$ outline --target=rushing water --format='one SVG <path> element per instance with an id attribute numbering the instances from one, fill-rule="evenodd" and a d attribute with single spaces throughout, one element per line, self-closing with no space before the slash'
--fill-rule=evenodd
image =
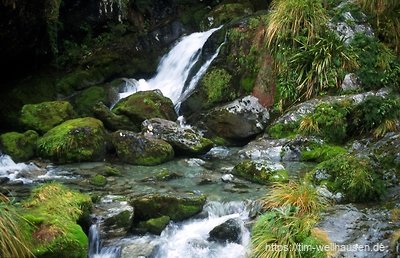
<path id="1" fill-rule="evenodd" d="M 181 96 L 186 96 L 195 86 L 200 78 L 205 72 L 211 63 L 219 53 L 220 46 L 216 51 L 202 66 L 197 72 L 186 88 L 185 86 L 189 79 L 188 78 L 194 67 L 199 60 L 201 55 L 201 51 L 208 38 L 216 31 L 220 29 L 220 27 L 203 32 L 197 32 L 184 37 L 162 58 L 158 67 L 156 75 L 147 81 L 143 79 L 138 80 L 134 79 L 125 79 L 125 86 L 119 95 L 119 99 L 126 97 L 138 91 L 153 90 L 158 89 L 175 104 L 182 100 Z"/>

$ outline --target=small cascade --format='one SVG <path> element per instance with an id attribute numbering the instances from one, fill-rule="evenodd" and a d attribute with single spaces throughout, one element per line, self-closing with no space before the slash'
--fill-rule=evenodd
<path id="1" fill-rule="evenodd" d="M 171 223 L 162 233 L 160 239 L 160 244 L 156 250 L 154 257 L 161 258 L 177 258 L 181 257 L 202 258 L 208 258 L 212 257 L 219 258 L 239 258 L 246 257 L 247 250 L 250 240 L 250 231 L 245 227 L 245 223 L 249 218 L 249 212 L 247 206 L 244 202 L 230 202 L 226 203 L 214 202 L 210 202 L 204 207 L 204 211 L 208 213 L 208 217 L 201 219 L 193 219 L 179 224 Z M 209 234 L 215 227 L 220 225 L 230 219 L 235 219 L 240 225 L 240 234 L 241 238 L 240 243 L 227 242 L 222 243 L 209 240 Z"/>
<path id="2" fill-rule="evenodd" d="M 9 179 L 11 181 L 21 181 L 24 183 L 30 183 L 33 181 L 32 180 L 21 177 L 20 178 L 20 174 L 39 169 L 37 166 L 32 163 L 27 164 L 23 163 L 15 163 L 9 155 L 4 154 L 0 154 L 0 177 L 5 177 Z"/>
<path id="3" fill-rule="evenodd" d="M 119 258 L 121 255 L 121 251 L 120 247 L 116 246 L 102 247 L 101 239 L 100 236 L 100 232 L 98 224 L 92 224 L 89 230 L 89 258 Z"/>
<path id="4" fill-rule="evenodd" d="M 217 49 L 215 54 L 202 65 L 200 69 L 188 84 L 188 78 L 191 71 L 199 60 L 203 46 L 211 35 L 223 26 L 206 31 L 194 33 L 184 37 L 162 58 L 158 67 L 156 75 L 147 81 L 143 79 L 138 80 L 134 79 L 125 79 L 125 87 L 119 95 L 119 99 L 126 97 L 138 91 L 153 90 L 158 89 L 175 104 L 183 100 L 182 95 L 183 93 L 186 97 L 196 85 L 198 81 L 218 54 L 221 46 Z M 186 89 L 184 85 L 188 85 Z"/>

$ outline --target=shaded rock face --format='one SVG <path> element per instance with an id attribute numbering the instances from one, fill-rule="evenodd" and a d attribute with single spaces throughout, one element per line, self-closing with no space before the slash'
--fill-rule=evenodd
<path id="1" fill-rule="evenodd" d="M 197 130 L 193 128 L 186 128 L 180 127 L 177 123 L 168 120 L 157 118 L 146 120 L 142 123 L 142 131 L 143 133 L 152 135 L 153 137 L 161 139 L 167 142 L 173 146 L 176 152 L 180 152 L 186 154 L 205 154 L 211 149 L 213 145 L 212 141 L 208 139 L 203 137 L 201 133 Z"/>
<path id="2" fill-rule="evenodd" d="M 235 140 L 244 140 L 263 132 L 267 124 L 269 117 L 269 112 L 258 101 L 258 99 L 252 96 L 247 96 L 239 100 L 236 100 L 223 106 L 215 108 L 209 112 L 201 119 L 201 123 L 199 123 L 199 127 L 204 127 L 209 132 L 220 137 Z"/>
<path id="3" fill-rule="evenodd" d="M 154 218 L 158 218 L 162 216 L 168 216 L 171 220 L 176 221 L 180 221 L 189 218 L 194 215 L 202 211 L 206 198 L 204 195 L 182 194 L 173 193 L 175 194 L 152 194 L 134 197 L 130 200 L 130 204 L 134 207 L 135 211 L 135 216 L 134 220 L 138 222 L 141 221 L 145 221 Z"/>
<path id="4" fill-rule="evenodd" d="M 121 115 L 116 115 L 115 113 L 111 112 L 109 108 L 102 103 L 97 103 L 93 108 L 93 110 L 94 116 L 103 122 L 105 127 L 110 130 L 112 131 L 123 130 L 128 130 L 137 132 L 139 131 L 137 125 L 130 121 L 130 120 L 127 116 Z"/>
<path id="5" fill-rule="evenodd" d="M 235 219 L 228 219 L 228 220 L 212 229 L 209 233 L 209 236 L 208 240 L 210 241 L 214 241 L 224 243 L 228 242 L 229 243 L 236 243 L 240 244 L 241 240 L 241 226 L 237 220 Z"/>
<path id="6" fill-rule="evenodd" d="M 106 150 L 106 135 L 102 121 L 88 117 L 69 120 L 53 128 L 37 141 L 37 153 L 39 157 L 50 159 L 52 161 L 58 163 L 67 163 L 89 161 L 100 161 L 104 159 Z"/>
<path id="7" fill-rule="evenodd" d="M 44 102 L 37 104 L 30 104 L 24 105 L 21 111 L 21 116 L 20 120 L 27 128 L 36 130 L 41 133 L 45 133 L 57 125 L 58 125 L 67 120 L 74 118 L 76 115 L 71 104 L 66 101 L 51 101 L 49 102 Z"/>
<path id="8" fill-rule="evenodd" d="M 128 117 L 132 122 L 140 126 L 140 125 L 144 120 L 152 118 L 163 118 L 169 120 L 175 121 L 177 118 L 173 105 L 172 101 L 168 98 L 164 97 L 161 92 L 156 90 L 154 91 L 144 91 L 135 93 L 119 101 L 112 110 L 112 112 L 118 115 L 124 115 Z"/>
<path id="9" fill-rule="evenodd" d="M 132 164 L 139 165 L 155 165 L 163 163 L 170 160 L 174 157 L 174 151 L 171 145 L 161 139 L 157 139 L 149 137 L 136 133 L 129 131 L 120 130 L 113 133 L 111 141 L 115 148 L 118 156 L 121 161 Z"/>

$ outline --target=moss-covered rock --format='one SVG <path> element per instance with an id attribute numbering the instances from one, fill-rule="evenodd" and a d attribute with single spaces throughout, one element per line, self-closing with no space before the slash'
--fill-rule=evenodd
<path id="1" fill-rule="evenodd" d="M 284 182 L 288 181 L 288 174 L 282 165 L 269 162 L 265 161 L 257 161 L 245 160 L 236 165 L 233 170 L 231 174 L 238 176 L 255 183 L 263 184 L 271 182 Z"/>
<path id="2" fill-rule="evenodd" d="M 0 144 L 2 148 L 3 152 L 11 156 L 13 160 L 17 162 L 26 161 L 35 156 L 35 152 L 36 146 L 36 142 L 40 136 L 33 130 L 29 130 L 24 133 L 11 132 L 0 135 Z"/>
<path id="3" fill-rule="evenodd" d="M 112 110 L 115 114 L 120 115 L 124 115 L 128 117 L 134 124 L 140 126 L 143 121 L 147 119 L 154 118 L 161 118 L 174 121 L 177 119 L 173 104 L 171 100 L 163 96 L 160 92 L 156 91 L 141 91 L 143 92 L 138 92 L 131 95 L 130 96 L 119 101 Z"/>
<path id="4" fill-rule="evenodd" d="M 44 102 L 37 104 L 30 104 L 24 105 L 21 111 L 21 115 L 20 120 L 27 128 L 36 130 L 40 133 L 44 133 L 56 126 L 67 120 L 71 119 L 75 117 L 75 113 L 72 106 L 69 102 L 65 101 L 52 101 L 48 102 Z"/>
<path id="5" fill-rule="evenodd" d="M 174 151 L 171 145 L 164 141 L 164 140 L 152 138 L 136 133 L 130 131 L 120 130 L 113 133 L 111 139 L 112 143 L 116 150 L 118 156 L 121 161 L 126 162 L 131 164 L 142 165 L 155 165 L 163 163 L 170 160 L 174 157 Z"/>
<path id="6" fill-rule="evenodd" d="M 33 253 L 38 257 L 54 258 L 59 257 L 65 257 L 82 258 L 87 257 L 88 247 L 88 239 L 81 227 L 76 222 L 83 217 L 89 216 L 92 203 L 89 196 L 70 190 L 58 183 L 50 183 L 42 186 L 34 190 L 31 198 L 23 203 L 24 210 L 23 216 L 31 225 L 30 229 L 34 244 Z"/>
<path id="7" fill-rule="evenodd" d="M 97 86 L 93 86 L 91 87 L 86 89 L 79 93 L 74 102 L 75 106 L 75 109 L 80 115 L 85 116 L 92 116 L 93 114 L 93 107 L 99 102 L 109 104 L 108 102 L 108 98 L 107 89 L 104 88 L 106 87 Z"/>
<path id="8" fill-rule="evenodd" d="M 39 139 L 37 143 L 37 152 L 38 156 L 49 159 L 57 163 L 65 163 L 89 161 L 99 161 L 104 159 L 106 148 L 106 136 L 102 121 L 93 118 L 85 117 L 66 121 L 47 132 L 44 136 Z"/>
<path id="9" fill-rule="evenodd" d="M 372 200 L 379 200 L 385 192 L 384 184 L 379 175 L 374 170 L 371 161 L 367 158 L 360 158 L 347 154 L 342 154 L 321 163 L 307 176 L 314 183 L 318 185 L 324 185 L 333 193 L 342 193 L 347 201 L 356 202 L 364 202 Z"/>
<path id="10" fill-rule="evenodd" d="M 90 184 L 95 186 L 100 187 L 105 186 L 107 184 L 107 180 L 105 176 L 98 174 L 94 175 L 94 176 L 90 178 Z"/>
<path id="11" fill-rule="evenodd" d="M 175 122 L 163 119 L 157 118 L 146 120 L 142 123 L 142 133 L 148 133 L 167 142 L 172 145 L 176 153 L 180 153 L 184 155 L 188 155 L 204 154 L 208 152 L 213 146 L 213 142 L 208 139 L 203 137 L 201 132 L 194 128 L 189 128 L 181 127 Z"/>
<path id="12" fill-rule="evenodd" d="M 301 160 L 304 161 L 320 162 L 332 159 L 337 156 L 343 154 L 347 153 L 346 149 L 342 147 L 328 144 L 319 144 L 315 142 L 312 142 L 302 150 L 300 156 L 301 154 Z"/>
<path id="13" fill-rule="evenodd" d="M 289 122 L 287 123 L 276 123 L 270 126 L 267 130 L 268 135 L 273 138 L 277 139 L 286 138 L 293 138 L 298 134 L 298 130 L 299 124 L 296 122 Z"/>
<path id="14" fill-rule="evenodd" d="M 97 103 L 93 108 L 92 110 L 94 114 L 94 116 L 103 122 L 105 127 L 110 130 L 113 131 L 122 130 L 126 130 L 138 132 L 139 131 L 138 126 L 138 125 L 131 121 L 127 116 L 123 115 L 116 115 L 115 113 L 111 112 L 109 108 L 102 103 Z"/>
<path id="15" fill-rule="evenodd" d="M 171 220 L 176 221 L 180 221 L 189 218 L 194 215 L 202 211 L 204 205 L 206 200 L 206 196 L 202 195 L 186 194 L 180 194 L 175 193 L 171 194 L 152 194 L 134 197 L 129 201 L 134 208 L 135 212 L 135 221 L 146 221 L 153 218 L 158 218 L 162 216 L 168 216 Z"/>
<path id="16" fill-rule="evenodd" d="M 138 225 L 138 231 L 147 232 L 149 232 L 153 234 L 160 235 L 161 233 L 166 227 L 169 223 L 170 221 L 170 217 L 166 216 L 160 216 L 162 217 L 153 218 L 146 221 L 141 221 Z"/>

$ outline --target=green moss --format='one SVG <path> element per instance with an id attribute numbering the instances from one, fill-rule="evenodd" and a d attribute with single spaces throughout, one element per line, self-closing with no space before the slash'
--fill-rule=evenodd
<path id="1" fill-rule="evenodd" d="M 88 117 L 86 118 L 80 118 L 67 121 L 50 130 L 41 138 L 37 141 L 37 152 L 40 157 L 51 159 L 52 161 L 60 163 L 67 163 L 85 161 L 89 161 L 102 160 L 105 153 L 105 133 L 102 122 L 93 118 Z"/>
<path id="2" fill-rule="evenodd" d="M 162 216 L 160 217 L 151 219 L 139 223 L 138 227 L 142 229 L 143 231 L 153 233 L 153 234 L 160 235 L 162 231 L 163 231 L 170 221 L 170 217 L 166 216 Z"/>
<path id="3" fill-rule="evenodd" d="M 112 110 L 115 114 L 120 115 L 124 115 L 126 116 L 139 127 L 144 120 L 152 118 L 161 118 L 173 121 L 177 119 L 176 113 L 175 113 L 172 101 L 165 97 L 155 91 L 141 91 L 133 94 L 126 98 L 125 98 L 118 102 Z"/>
<path id="4" fill-rule="evenodd" d="M 285 124 L 284 123 L 280 123 L 274 124 L 267 129 L 268 135 L 275 139 L 288 138 L 294 138 L 298 133 L 299 122 L 290 122 Z"/>
<path id="5" fill-rule="evenodd" d="M 264 184 L 271 182 L 284 182 L 288 180 L 288 175 L 286 170 L 277 170 L 272 167 L 268 166 L 268 163 L 258 162 L 253 161 L 249 160 L 245 160 L 236 165 L 231 173 L 233 174 L 255 183 Z"/>
<path id="6" fill-rule="evenodd" d="M 346 200 L 353 202 L 365 202 L 371 200 L 376 200 L 381 198 L 385 191 L 384 184 L 379 175 L 374 172 L 372 165 L 369 159 L 355 157 L 348 154 L 340 155 L 321 163 L 307 176 L 315 183 L 319 185 L 324 183 L 332 193 L 340 192 L 345 195 Z"/>
<path id="7" fill-rule="evenodd" d="M 84 115 L 82 116 L 92 115 L 93 113 L 92 109 L 98 102 L 102 102 L 106 104 L 107 104 L 108 100 L 107 97 L 107 93 L 104 87 L 96 86 L 94 86 L 84 90 L 79 94 L 75 100 L 76 110 L 79 114 Z"/>
<path id="8" fill-rule="evenodd" d="M 22 203 L 25 210 L 23 216 L 32 226 L 32 236 L 35 245 L 33 249 L 34 254 L 38 257 L 74 257 L 78 258 L 87 256 L 88 248 L 88 238 L 80 226 L 75 223 L 84 216 L 89 216 L 89 211 L 92 203 L 89 196 L 70 190 L 58 183 L 51 183 L 39 187 L 34 190 L 29 200 Z"/>
<path id="9" fill-rule="evenodd" d="M 201 82 L 202 88 L 203 86 L 206 91 L 208 103 L 215 103 L 222 102 L 220 101 L 226 98 L 225 94 L 227 89 L 229 89 L 230 83 L 232 77 L 225 69 L 221 69 L 217 68 L 218 69 L 214 69 L 207 71 L 207 72 L 202 79 Z"/>
<path id="10" fill-rule="evenodd" d="M 339 155 L 347 153 L 346 149 L 342 147 L 328 144 L 322 144 L 312 143 L 304 149 L 301 153 L 301 160 L 304 161 L 320 162 L 328 160 L 333 158 Z"/>
<path id="11" fill-rule="evenodd" d="M 102 175 L 98 174 L 94 176 L 90 179 L 90 184 L 95 185 L 93 186 L 101 187 L 106 185 L 107 183 L 107 179 Z"/>
<path id="12" fill-rule="evenodd" d="M 111 217 L 104 220 L 104 224 L 107 228 L 107 226 L 111 226 L 119 228 L 129 228 L 131 225 L 131 217 L 132 213 L 130 211 L 126 210 L 125 210 L 116 215 Z"/>
<path id="13" fill-rule="evenodd" d="M 21 116 L 20 120 L 27 128 L 35 130 L 43 134 L 57 125 L 67 120 L 75 117 L 75 113 L 72 106 L 69 102 L 65 101 L 52 101 L 48 102 L 44 102 L 37 104 L 30 104 L 24 105 L 21 111 Z"/>
<path id="14" fill-rule="evenodd" d="M 39 136 L 35 131 L 29 130 L 24 133 L 11 132 L 0 135 L 0 144 L 4 152 L 12 157 L 14 161 L 18 162 L 23 161 L 27 161 L 35 155 L 36 141 L 38 140 Z"/>
<path id="15" fill-rule="evenodd" d="M 121 176 L 121 174 L 120 170 L 114 167 L 110 166 L 105 166 L 103 172 L 101 172 L 105 175 L 103 176 Z"/>

